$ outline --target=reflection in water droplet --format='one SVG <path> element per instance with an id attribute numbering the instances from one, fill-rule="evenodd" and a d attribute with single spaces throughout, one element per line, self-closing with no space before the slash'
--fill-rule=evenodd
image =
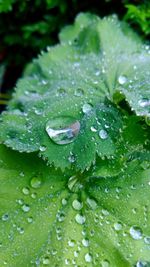
<path id="1" fill-rule="evenodd" d="M 22 190 L 22 191 L 24 195 L 28 195 L 30 193 L 30 189 L 28 187 L 24 187 Z"/>
<path id="2" fill-rule="evenodd" d="M 138 101 L 138 102 L 141 107 L 149 107 L 150 105 L 150 100 L 146 98 L 144 98 Z"/>
<path id="3" fill-rule="evenodd" d="M 68 144 L 74 141 L 77 136 L 78 136 L 80 128 L 80 124 L 79 121 L 74 122 L 70 124 L 70 123 L 68 122 L 72 120 L 69 118 L 56 118 L 58 119 L 48 121 L 46 125 L 46 131 L 52 141 L 57 144 L 62 145 Z M 64 125 L 65 123 L 66 121 L 66 125 Z"/>
<path id="4" fill-rule="evenodd" d="M 32 178 L 30 182 L 31 187 L 36 189 L 40 187 L 42 183 L 41 179 L 38 177 L 36 176 Z"/>
<path id="5" fill-rule="evenodd" d="M 118 77 L 118 81 L 120 85 L 122 85 L 126 83 L 127 79 L 126 77 L 121 75 L 121 76 Z"/>
<path id="6" fill-rule="evenodd" d="M 79 224 L 84 224 L 86 220 L 86 219 L 83 215 L 79 214 L 78 213 L 75 217 L 76 222 Z"/>
<path id="7" fill-rule="evenodd" d="M 85 255 L 85 261 L 87 262 L 91 262 L 92 260 L 92 256 L 88 253 L 86 254 Z"/>
<path id="8" fill-rule="evenodd" d="M 99 131 L 99 137 L 102 139 L 107 139 L 108 135 L 108 133 L 104 130 L 103 129 Z"/>
<path id="9" fill-rule="evenodd" d="M 82 108 L 83 113 L 87 114 L 88 113 L 92 110 L 92 105 L 87 103 L 85 103 Z"/>
<path id="10" fill-rule="evenodd" d="M 135 226 L 133 226 L 129 229 L 131 230 L 129 231 L 132 238 L 136 240 L 142 239 L 142 231 L 139 227 Z"/>
<path id="11" fill-rule="evenodd" d="M 78 201 L 76 198 L 74 201 L 73 199 L 72 205 L 75 210 L 81 210 L 83 206 L 83 203 Z"/>

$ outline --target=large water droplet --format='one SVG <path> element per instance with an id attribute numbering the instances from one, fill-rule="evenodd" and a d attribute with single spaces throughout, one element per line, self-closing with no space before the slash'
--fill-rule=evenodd
<path id="1" fill-rule="evenodd" d="M 129 229 L 131 230 L 129 231 L 132 238 L 136 240 L 142 239 L 142 231 L 139 227 L 135 226 L 133 226 Z"/>
<path id="2" fill-rule="evenodd" d="M 120 85 L 121 85 L 125 84 L 127 80 L 126 76 L 121 75 L 118 77 L 118 81 Z"/>
<path id="3" fill-rule="evenodd" d="M 57 144 L 62 145 L 68 144 L 74 141 L 77 136 L 78 136 L 80 128 L 80 124 L 79 121 L 77 121 L 73 122 L 73 119 L 69 117 L 68 118 L 64 117 L 60 118 L 57 118 L 53 120 L 49 120 L 46 125 L 46 131 L 53 142 Z"/>
<path id="4" fill-rule="evenodd" d="M 139 261 L 136 263 L 136 267 L 148 267 L 149 265 L 147 262 L 143 261 Z"/>
<path id="5" fill-rule="evenodd" d="M 31 187 L 37 189 L 38 187 L 39 189 L 42 183 L 42 180 L 38 177 L 36 176 L 32 178 L 30 182 Z"/>
<path id="6" fill-rule="evenodd" d="M 107 139 L 108 135 L 108 133 L 104 130 L 103 129 L 99 131 L 99 137 L 102 139 Z"/>
<path id="7" fill-rule="evenodd" d="M 83 215 L 79 214 L 78 213 L 75 217 L 76 222 L 79 224 L 84 224 L 86 220 L 86 219 Z"/>

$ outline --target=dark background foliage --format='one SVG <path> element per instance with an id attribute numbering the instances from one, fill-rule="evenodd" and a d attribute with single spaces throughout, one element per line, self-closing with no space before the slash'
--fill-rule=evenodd
<path id="1" fill-rule="evenodd" d="M 20 0 L 1 0 L 0 3 L 0 79 L 0 103 L 2 107 L 7 103 L 7 99 L 18 78 L 19 78 L 26 64 L 42 50 L 46 49 L 47 46 L 52 45 L 58 42 L 58 33 L 62 27 L 73 22 L 77 13 L 84 11 L 88 11 L 103 16 L 115 13 L 119 16 L 119 18 L 128 21 L 131 25 L 143 38 L 148 39 L 150 35 L 150 1 L 148 0 L 143 1 L 137 0 L 129 1 L 131 0 L 81 0 L 34 0 L 36 1 L 28 0 L 24 1 Z"/>

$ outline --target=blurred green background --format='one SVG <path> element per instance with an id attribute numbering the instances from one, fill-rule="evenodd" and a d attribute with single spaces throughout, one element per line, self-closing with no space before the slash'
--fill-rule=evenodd
<path id="1" fill-rule="evenodd" d="M 33 0 L 35 1 L 29 0 L 24 1 L 20 0 L 0 0 L 0 101 L 1 109 L 3 109 L 17 80 L 21 75 L 26 64 L 42 50 L 45 50 L 47 46 L 52 45 L 58 42 L 58 33 L 62 27 L 73 22 L 76 15 L 80 12 L 90 12 L 95 13 L 103 17 L 110 14 L 116 13 L 120 18 L 129 22 L 135 31 L 136 31 L 140 34 L 142 38 L 148 40 L 150 35 L 150 0 L 141 1 L 139 0 L 132 0 L 134 1 L 124 0 L 120 1 L 116 0 Z"/>

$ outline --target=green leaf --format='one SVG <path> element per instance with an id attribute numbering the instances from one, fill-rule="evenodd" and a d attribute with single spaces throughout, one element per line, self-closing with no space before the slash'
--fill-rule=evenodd
<path id="1" fill-rule="evenodd" d="M 97 154 L 101 157 L 116 157 L 116 150 L 119 149 L 117 140 L 122 138 L 120 134 L 124 121 L 123 117 L 127 110 L 117 111 L 117 106 L 113 106 L 113 102 L 118 105 L 125 99 L 133 110 L 139 115 L 146 116 L 148 119 L 150 114 L 149 85 L 150 74 L 149 69 L 150 60 L 149 47 L 143 45 L 140 39 L 130 30 L 126 24 L 122 23 L 114 16 L 102 19 L 90 14 L 79 14 L 74 25 L 64 29 L 60 35 L 60 45 L 48 48 L 48 52 L 41 54 L 38 59 L 34 60 L 26 72 L 25 77 L 19 81 L 14 96 L 8 107 L 8 111 L 3 114 L 2 119 L 2 130 L 0 134 L 0 140 L 9 146 L 16 150 L 30 152 L 39 150 L 44 159 L 47 159 L 49 164 L 54 164 L 55 167 L 59 167 L 63 170 L 67 167 L 73 167 L 83 171 L 91 166 L 92 162 L 94 162 Z M 49 137 L 46 131 L 47 123 L 50 123 L 51 132 L 62 131 L 67 134 L 58 134 L 57 139 Z M 102 140 L 98 136 L 101 130 L 105 131 L 107 136 L 107 131 L 103 120 L 106 120 L 106 128 L 109 124 L 108 137 Z M 61 146 L 59 139 L 65 139 L 70 130 L 71 132 L 70 140 Z M 98 112 L 98 107 L 105 103 L 104 107 L 102 112 Z M 77 125 L 78 121 L 78 129 L 69 130 L 72 125 Z M 99 121 L 99 125 L 92 133 L 91 128 L 96 127 Z M 87 107 L 93 111 L 87 111 Z M 13 128 L 15 133 L 11 134 Z M 71 157 L 71 162 L 67 159 Z"/>
<path id="2" fill-rule="evenodd" d="M 92 176 L 92 172 L 87 172 L 82 175 L 70 173 L 61 174 L 61 172 L 45 166 L 43 162 L 34 154 L 29 155 L 11 151 L 0 145 L 0 196 L 1 200 L 0 205 L 0 266 L 32 266 L 66 266 L 67 263 L 70 267 L 75 265 L 82 266 L 97 266 L 97 264 L 102 266 L 127 267 L 134 266 L 140 262 L 150 262 L 149 246 L 150 230 L 148 208 L 150 204 L 149 193 L 149 180 L 150 170 L 143 168 L 142 161 L 137 159 L 130 162 L 125 170 L 122 170 L 120 174 L 110 178 L 96 176 Z"/>

